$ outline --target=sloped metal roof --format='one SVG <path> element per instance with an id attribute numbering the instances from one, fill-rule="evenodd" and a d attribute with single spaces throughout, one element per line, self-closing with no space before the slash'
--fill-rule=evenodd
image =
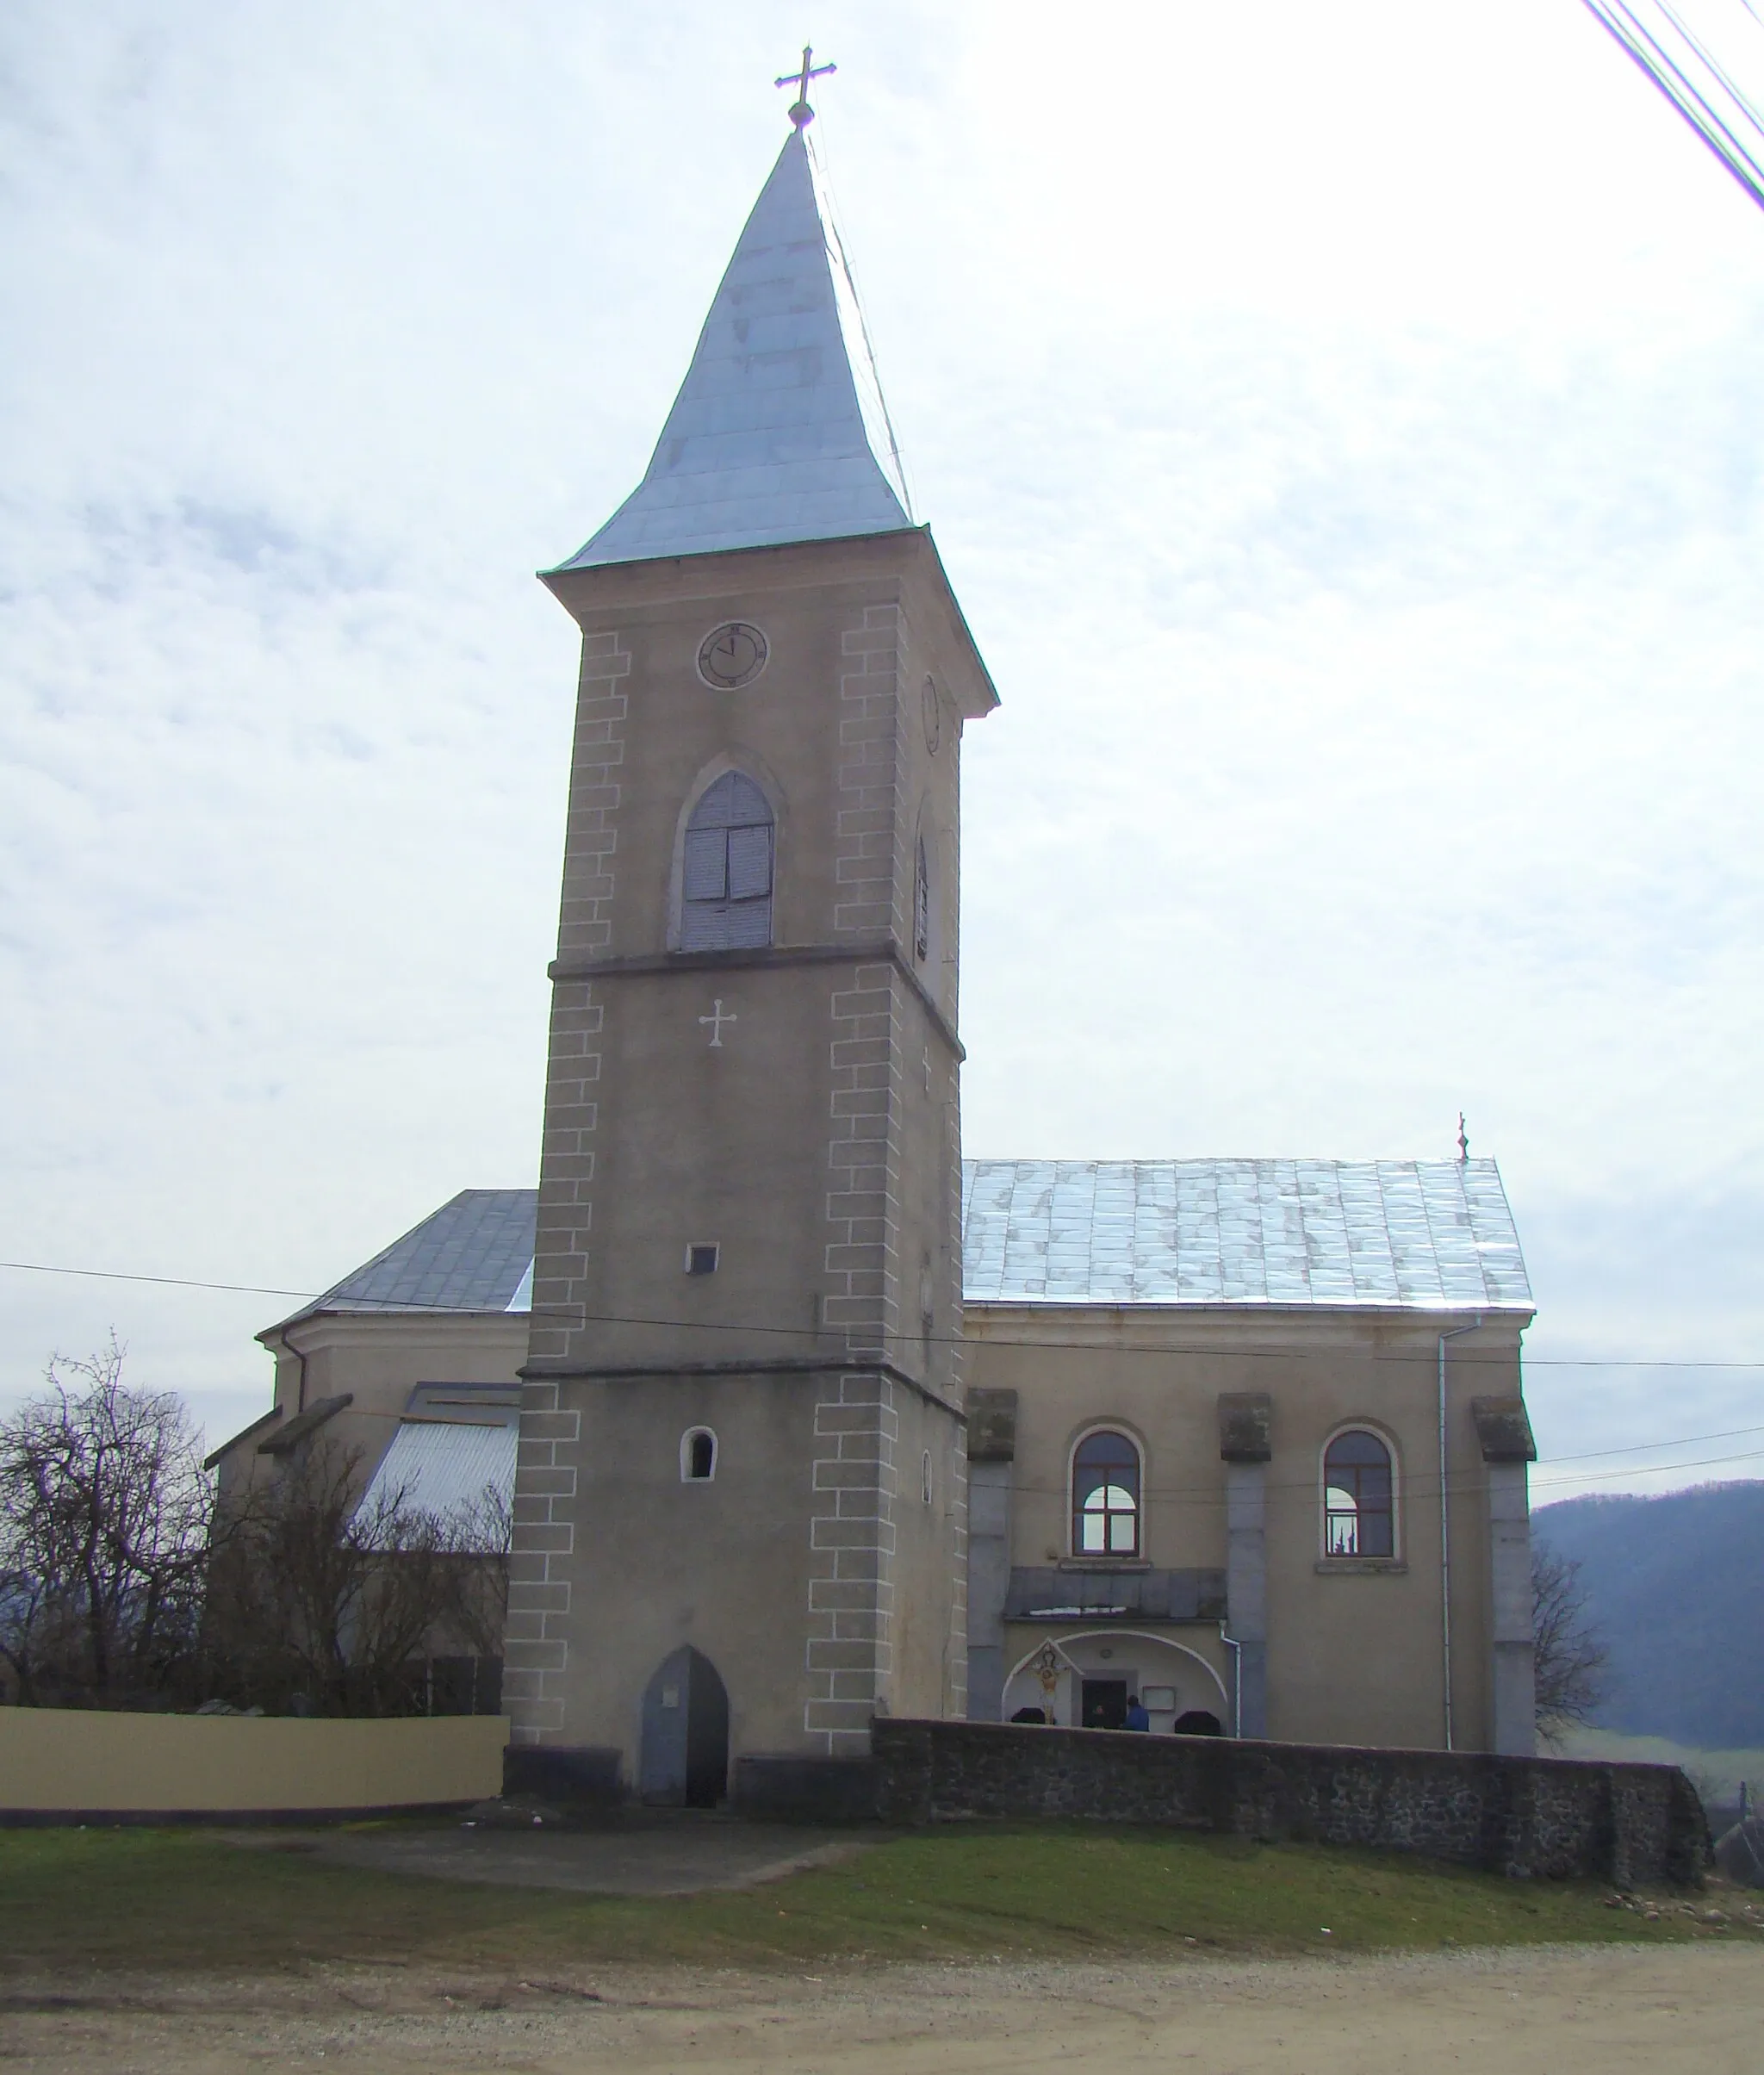
<path id="1" fill-rule="evenodd" d="M 1519 1242 L 1495 1161 L 1383 1162 L 1205 1159 L 1141 1162 L 974 1161 L 963 1162 L 963 1291 L 966 1302 L 1013 1302 L 1531 1310 L 1533 1303 Z M 537 1191 L 466 1190 L 310 1306 L 308 1311 L 530 1311 Z"/>
<path id="2" fill-rule="evenodd" d="M 969 1302 L 1374 1308 L 1530 1311 L 1533 1304 L 1516 1230 L 1494 1161 L 1379 1162 L 1262 1159 L 1200 1159 L 1135 1162 L 977 1161 L 964 1163 L 964 1297 Z"/>
<path id="3" fill-rule="evenodd" d="M 492 1530 L 473 1539 L 490 1547 L 499 1513 L 503 1519 L 512 1506 L 518 1443 L 518 1413 L 512 1408 L 501 1414 L 488 1411 L 481 1417 L 454 1420 L 420 1420 L 401 1422 L 364 1494 L 359 1508 L 371 1518 L 376 1507 L 401 1499 L 406 1508 L 464 1526 Z"/>
<path id="4" fill-rule="evenodd" d="M 301 1318 L 319 1311 L 512 1310 L 529 1308 L 537 1196 L 536 1190 L 464 1190 L 295 1315 Z M 527 1293 L 525 1304 L 514 1302 L 523 1287 Z"/>
<path id="5" fill-rule="evenodd" d="M 895 531 L 911 525 L 908 493 L 850 274 L 806 132 L 796 130 L 786 144 L 742 232 L 642 484 L 584 546 L 557 571 L 668 556 Z"/>

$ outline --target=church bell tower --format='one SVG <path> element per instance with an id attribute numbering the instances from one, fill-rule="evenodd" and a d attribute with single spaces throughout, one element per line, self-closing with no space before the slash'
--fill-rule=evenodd
<path id="1" fill-rule="evenodd" d="M 583 635 L 548 1061 L 530 1353 L 525 1368 L 504 1688 L 517 1747 L 511 1776 L 670 1803 L 799 1795 L 830 1760 L 863 1756 L 875 1714 L 961 1715 L 965 1693 L 966 1465 L 960 1364 L 958 972 L 959 756 L 964 727 L 997 703 L 926 527 L 915 524 L 848 272 L 808 139 L 806 98 L 737 244 L 642 484 L 580 551 L 543 578 Z"/>

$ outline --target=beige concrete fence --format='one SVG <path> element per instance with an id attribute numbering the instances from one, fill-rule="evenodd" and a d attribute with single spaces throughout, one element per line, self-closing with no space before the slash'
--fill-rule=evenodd
<path id="1" fill-rule="evenodd" d="M 484 1716 L 381 1720 L 341 1720 L 134 1714 L 0 1706 L 0 1821 L 96 1817 L 317 1815 L 470 1803 L 500 1793 L 508 1718 Z"/>

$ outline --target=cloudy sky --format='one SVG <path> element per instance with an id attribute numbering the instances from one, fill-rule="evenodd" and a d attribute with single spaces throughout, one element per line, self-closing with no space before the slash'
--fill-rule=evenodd
<path id="1" fill-rule="evenodd" d="M 964 1018 L 967 1149 L 979 1154 L 1446 1156 L 1463 1108 L 1475 1152 L 1500 1158 L 1540 1301 L 1527 1382 L 1544 1454 L 1537 1496 L 1764 1473 L 1764 1430 L 1655 1452 L 1661 1441 L 1764 1427 L 1764 1116 L 1757 1072 L 1764 863 L 1756 834 L 1764 742 L 1764 221 L 1573 0 L 1270 0 L 1253 8 L 886 0 L 652 0 L 651 5 L 12 0 L 0 16 L 0 1253 L 10 1260 L 312 1292 L 463 1188 L 532 1180 L 573 674 L 572 625 L 531 576 L 576 548 L 639 478 L 729 251 L 785 133 L 780 73 L 810 28 L 837 65 L 817 126 L 914 486 L 1005 701 L 966 744 Z M 0 1270 L 0 1401 L 116 1327 L 138 1381 L 185 1389 L 216 1439 L 263 1407 L 276 1297 Z M 1764 74 L 1764 32 L 1738 0 L 1699 9 L 1733 61 Z"/>

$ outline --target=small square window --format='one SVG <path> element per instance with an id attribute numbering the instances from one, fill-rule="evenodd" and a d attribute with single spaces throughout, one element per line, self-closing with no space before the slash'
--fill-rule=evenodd
<path id="1" fill-rule="evenodd" d="M 685 1271 L 691 1276 L 707 1276 L 716 1272 L 718 1267 L 719 1248 L 717 1243 L 691 1243 L 686 1249 Z"/>

